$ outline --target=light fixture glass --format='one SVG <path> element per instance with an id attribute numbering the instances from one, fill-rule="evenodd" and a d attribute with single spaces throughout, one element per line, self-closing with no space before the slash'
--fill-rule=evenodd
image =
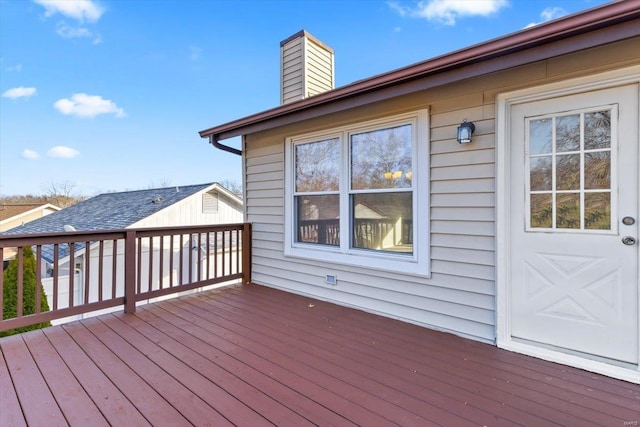
<path id="1" fill-rule="evenodd" d="M 457 129 L 457 141 L 461 144 L 468 143 L 472 142 L 472 134 L 475 129 L 475 125 L 471 122 L 467 122 L 465 119 Z"/>

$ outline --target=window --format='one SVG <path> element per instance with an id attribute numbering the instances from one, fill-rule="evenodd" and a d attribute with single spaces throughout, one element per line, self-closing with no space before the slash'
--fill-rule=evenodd
<path id="1" fill-rule="evenodd" d="M 612 191 L 612 130 L 612 120 L 616 118 L 615 106 L 609 107 L 526 119 L 528 142 L 528 189 L 529 219 L 528 230 L 533 231 L 555 230 L 560 231 L 613 231 L 612 210 L 614 195 Z"/>
<path id="2" fill-rule="evenodd" d="M 428 111 L 421 110 L 415 113 L 314 134 L 300 136 L 287 139 L 286 172 L 287 205 L 285 227 L 285 255 L 303 257 L 428 276 Z"/>

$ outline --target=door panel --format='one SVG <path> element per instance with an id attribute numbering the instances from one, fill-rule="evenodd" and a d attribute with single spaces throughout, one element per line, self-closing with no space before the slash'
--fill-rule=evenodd
<path id="1" fill-rule="evenodd" d="M 638 244 L 628 245 L 622 242 L 624 236 L 638 237 L 638 85 L 619 87 L 513 105 L 511 109 L 510 209 L 511 297 L 511 337 L 554 347 L 560 351 L 577 352 L 634 364 L 638 363 Z M 635 224 L 627 225 L 622 222 L 623 217 L 636 218 Z"/>

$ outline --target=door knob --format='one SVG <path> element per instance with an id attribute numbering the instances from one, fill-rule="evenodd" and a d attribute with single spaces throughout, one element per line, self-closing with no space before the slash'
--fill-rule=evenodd
<path id="1" fill-rule="evenodd" d="M 630 236 L 626 236 L 622 238 L 622 243 L 626 245 L 633 245 L 636 243 L 636 239 Z"/>

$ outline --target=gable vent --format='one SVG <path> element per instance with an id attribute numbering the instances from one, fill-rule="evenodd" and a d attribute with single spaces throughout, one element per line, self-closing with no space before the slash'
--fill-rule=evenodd
<path id="1" fill-rule="evenodd" d="M 217 192 L 207 192 L 209 193 L 204 193 L 202 197 L 203 213 L 214 214 L 218 213 L 219 196 Z"/>
<path id="2" fill-rule="evenodd" d="M 335 87 L 334 74 L 334 54 L 333 49 L 314 37 L 306 31 L 302 30 L 281 42 L 281 105 L 296 101 L 330 90 Z"/>

